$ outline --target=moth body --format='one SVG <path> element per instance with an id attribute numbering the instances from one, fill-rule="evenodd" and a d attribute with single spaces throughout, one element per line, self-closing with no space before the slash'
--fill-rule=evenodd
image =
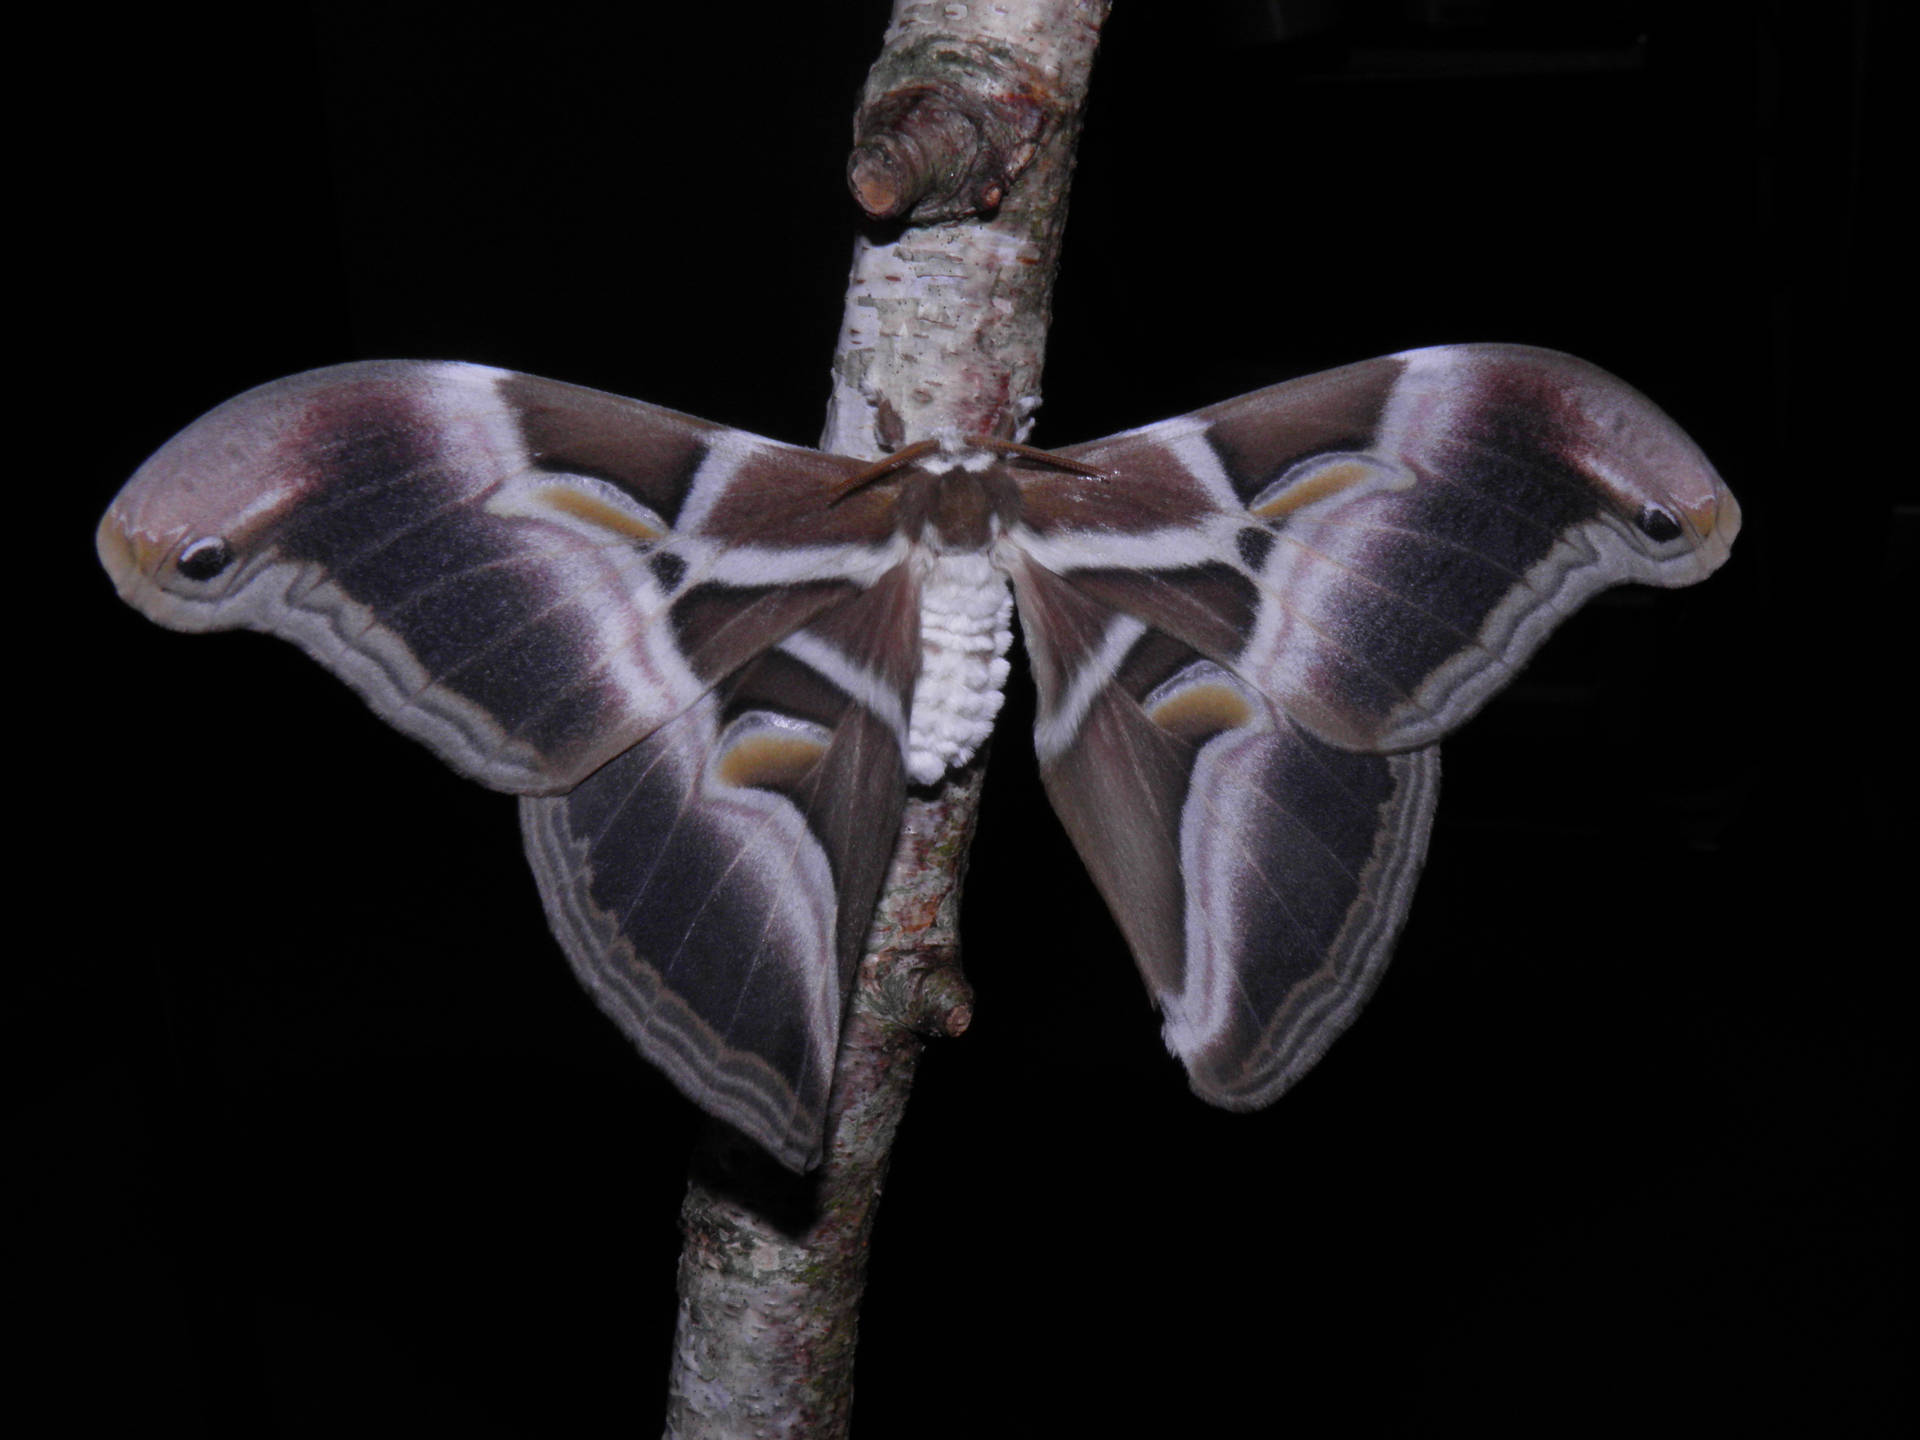
<path id="1" fill-rule="evenodd" d="M 910 779 L 921 784 L 935 784 L 948 769 L 965 764 L 988 738 L 1001 705 L 1009 667 L 1013 599 L 1009 580 L 982 551 L 932 553 L 921 581 L 920 637 L 921 665 L 912 696 L 907 768 Z"/>

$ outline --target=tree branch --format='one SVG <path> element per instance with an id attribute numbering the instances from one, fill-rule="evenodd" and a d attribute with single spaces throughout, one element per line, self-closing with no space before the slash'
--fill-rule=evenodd
<path id="1" fill-rule="evenodd" d="M 1106 0 L 1003 0 L 995 5 L 956 6 L 899 0 L 859 111 L 848 182 L 871 215 L 911 219 L 898 234 L 857 240 L 822 449 L 870 459 L 941 430 L 1021 438 L 1036 406 L 1075 141 Z M 958 963 L 959 893 L 984 772 L 980 759 L 928 796 L 911 796 L 843 1036 L 821 1169 L 797 1178 L 716 1126 L 697 1155 L 682 1216 L 684 1244 L 666 1433 L 683 1437 L 844 1435 L 850 1418 L 855 1340 L 871 1226 L 924 1037 L 961 1034 L 971 1019 L 972 997 Z"/>

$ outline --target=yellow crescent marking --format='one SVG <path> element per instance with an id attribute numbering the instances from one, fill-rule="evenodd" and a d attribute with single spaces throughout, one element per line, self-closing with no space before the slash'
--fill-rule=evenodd
<path id="1" fill-rule="evenodd" d="M 1380 473 L 1380 467 L 1365 460 L 1349 458 L 1333 461 L 1313 469 L 1285 487 L 1280 493 L 1252 510 L 1253 515 L 1268 519 L 1281 518 L 1317 501 L 1366 482 Z"/>
<path id="2" fill-rule="evenodd" d="M 649 541 L 661 539 L 663 532 L 606 501 L 567 486 L 552 485 L 541 488 L 538 499 L 545 505 L 568 516 L 635 540 Z"/>
<path id="3" fill-rule="evenodd" d="M 729 749 L 717 765 L 718 774 L 723 781 L 736 786 L 779 790 L 798 783 L 825 753 L 825 746 L 812 737 L 774 732 L 760 732 L 743 737 Z"/>
<path id="4" fill-rule="evenodd" d="M 1231 687 L 1215 683 L 1198 683 L 1180 690 L 1156 704 L 1149 713 L 1155 724 L 1177 736 L 1194 743 L 1221 732 L 1243 726 L 1253 718 L 1251 708 L 1243 695 Z"/>

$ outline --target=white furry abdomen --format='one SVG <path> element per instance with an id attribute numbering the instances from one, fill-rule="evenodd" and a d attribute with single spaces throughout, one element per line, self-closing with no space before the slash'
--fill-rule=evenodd
<path id="1" fill-rule="evenodd" d="M 1003 699 L 1011 637 L 1012 598 L 1008 580 L 981 552 L 936 554 L 921 587 L 922 667 L 913 694 L 908 743 L 908 773 L 916 783 L 933 784 L 951 767 L 965 763 L 987 738 Z"/>

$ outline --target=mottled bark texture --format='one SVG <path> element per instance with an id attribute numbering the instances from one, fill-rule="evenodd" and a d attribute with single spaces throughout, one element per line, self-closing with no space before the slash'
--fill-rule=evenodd
<path id="1" fill-rule="evenodd" d="M 1075 140 L 1106 0 L 1002 0 L 990 6 L 900 2 L 862 99 L 849 178 L 857 199 L 875 215 L 911 217 L 909 228 L 857 241 L 822 448 L 871 459 L 942 430 L 1020 439 L 1035 408 Z M 666 1434 L 679 1437 L 837 1437 L 848 1429 L 857 1320 L 875 1208 L 924 1037 L 964 1031 L 973 1002 L 957 960 L 960 885 L 983 774 L 979 760 L 930 796 L 909 796 L 900 841 L 841 1042 L 823 1165 L 804 1179 L 785 1172 L 747 1143 L 715 1129 L 697 1157 L 684 1208 L 679 1312 Z"/>

